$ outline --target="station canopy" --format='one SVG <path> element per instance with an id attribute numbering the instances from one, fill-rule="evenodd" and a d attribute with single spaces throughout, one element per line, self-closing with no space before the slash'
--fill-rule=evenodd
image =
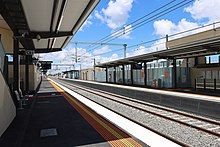
<path id="1" fill-rule="evenodd" d="M 147 53 L 135 56 L 117 60 L 96 65 L 96 67 L 106 68 L 107 67 L 112 67 L 122 65 L 132 64 L 144 62 L 150 62 L 154 60 L 165 59 L 176 59 L 191 58 L 211 55 L 220 54 L 220 27 L 216 27 L 216 28 L 204 31 L 186 36 L 175 39 L 170 40 L 166 42 L 163 50 Z"/>
<path id="2" fill-rule="evenodd" d="M 21 44 L 20 49 L 24 48 L 26 50 L 34 50 L 35 53 L 44 53 L 58 51 L 62 50 L 63 47 L 65 47 L 72 37 L 82 25 L 86 19 L 99 2 L 99 0 L 0 0 L 0 8 L 1 16 L 13 32 L 15 37 L 20 39 Z"/>

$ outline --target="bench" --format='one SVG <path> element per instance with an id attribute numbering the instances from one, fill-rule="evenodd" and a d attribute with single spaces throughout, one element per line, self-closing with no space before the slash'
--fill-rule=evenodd
<path id="1" fill-rule="evenodd" d="M 16 97 L 19 104 L 18 109 L 23 109 L 23 106 L 26 105 L 27 105 L 27 100 L 28 102 L 27 96 L 24 96 L 22 93 L 21 89 L 20 88 L 18 92 L 17 90 L 15 91 L 14 92 Z"/>

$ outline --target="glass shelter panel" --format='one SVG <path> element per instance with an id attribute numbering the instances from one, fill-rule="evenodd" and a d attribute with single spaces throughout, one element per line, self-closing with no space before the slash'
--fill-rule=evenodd
<path id="1" fill-rule="evenodd" d="M 155 61 L 148 63 L 147 64 L 147 86 L 156 87 L 163 87 L 168 88 L 172 87 L 172 67 L 171 62 L 170 62 L 167 60 L 158 60 L 160 61 Z"/>
<path id="2" fill-rule="evenodd" d="M 176 66 L 177 64 L 176 70 L 177 80 L 176 78 L 177 82 L 177 87 L 182 87 L 180 88 L 186 87 L 190 87 L 190 82 L 189 77 L 190 79 L 189 74 L 190 76 L 189 71 L 190 71 L 188 66 L 187 59 L 180 59 L 176 60 Z"/>
<path id="3" fill-rule="evenodd" d="M 114 67 L 110 67 L 109 69 L 108 67 L 108 74 L 107 77 L 108 75 L 107 79 L 108 77 L 108 82 L 114 82 Z"/>
<path id="4" fill-rule="evenodd" d="M 131 65 L 126 65 L 124 66 L 125 70 L 125 84 L 132 84 L 131 79 Z"/>
<path id="5" fill-rule="evenodd" d="M 133 72 L 133 83 L 137 85 L 144 85 L 144 63 L 138 63 L 138 65 L 137 63 L 135 67 L 134 65 Z"/>
<path id="6" fill-rule="evenodd" d="M 116 83 L 121 83 L 122 85 L 123 81 L 123 68 L 120 64 L 120 66 L 116 67 Z"/>
<path id="7" fill-rule="evenodd" d="M 100 71 L 96 72 L 96 81 L 102 82 L 106 82 L 106 71 Z"/>

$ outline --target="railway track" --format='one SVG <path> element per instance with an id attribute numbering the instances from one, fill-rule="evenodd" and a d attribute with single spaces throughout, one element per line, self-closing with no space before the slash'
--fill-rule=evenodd
<path id="1" fill-rule="evenodd" d="M 190 114 L 172 109 L 160 106 L 145 102 L 133 99 L 123 96 L 96 89 L 90 87 L 82 86 L 77 84 L 73 84 L 62 80 L 61 84 L 73 90 L 75 89 L 79 89 L 87 92 L 115 102 L 137 110 L 146 113 L 153 115 L 184 125 L 188 127 L 194 128 L 214 136 L 220 137 L 220 122 L 206 118 Z M 181 145 L 186 145 L 185 143 L 181 142 L 178 141 L 161 133 L 156 130 L 153 130 L 145 125 L 139 123 L 134 120 L 131 120 L 149 129 Z M 95 101 L 88 97 L 87 98 L 93 101 Z"/>

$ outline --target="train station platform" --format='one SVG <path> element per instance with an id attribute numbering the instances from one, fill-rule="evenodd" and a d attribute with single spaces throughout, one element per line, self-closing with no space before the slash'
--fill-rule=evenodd
<path id="1" fill-rule="evenodd" d="M 211 96 L 204 93 L 195 93 L 197 92 L 192 93 L 189 91 L 185 92 L 181 91 L 169 90 L 164 90 L 156 89 L 141 87 L 136 87 L 124 85 L 113 84 L 109 83 L 105 83 L 90 81 L 63 78 L 62 80 L 63 80 L 84 86 L 93 88 L 124 96 L 133 98 L 139 100 L 148 102 L 167 107 L 173 108 L 181 111 L 185 111 L 191 113 L 198 114 L 202 116 L 209 117 L 213 119 L 220 120 L 220 115 L 219 117 L 220 111 L 220 100 L 219 96 Z"/>
<path id="2" fill-rule="evenodd" d="M 55 147 L 66 146 L 64 147 L 83 146 L 148 146 L 136 138 L 129 135 L 122 130 L 111 123 L 101 116 L 97 114 L 87 106 L 74 99 L 57 86 L 45 79 L 43 79 L 38 93 L 29 101 L 31 101 L 30 106 L 22 110 L 18 110 L 17 115 L 10 126 L 6 131 L 0 138 L 0 146 L 3 147 L 45 147 L 51 146 Z"/>

